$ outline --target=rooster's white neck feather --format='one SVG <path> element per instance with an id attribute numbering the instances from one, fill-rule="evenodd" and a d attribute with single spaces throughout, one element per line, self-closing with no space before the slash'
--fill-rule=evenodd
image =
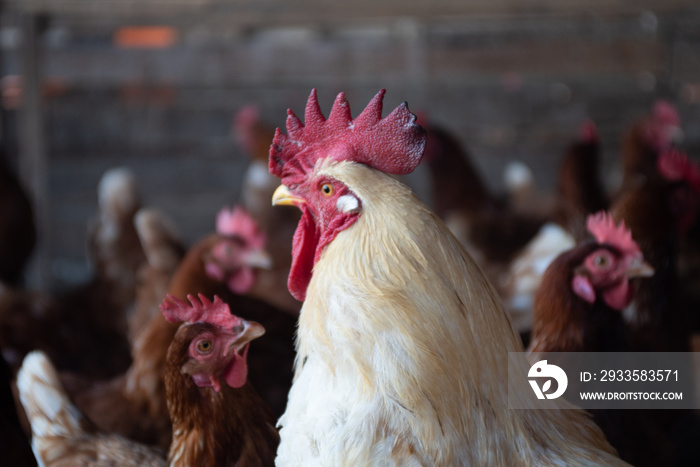
<path id="1" fill-rule="evenodd" d="M 512 465 L 528 462 L 528 420 L 507 409 L 507 352 L 523 350 L 490 283 L 442 222 L 403 185 L 387 175 L 361 165 L 345 162 L 338 164 L 317 166 L 315 176 L 329 176 L 347 185 L 362 203 L 360 218 L 330 243 L 315 266 L 300 317 L 295 381 L 291 390 L 286 413 L 282 416 L 277 465 L 337 465 L 340 459 L 344 465 Z"/>

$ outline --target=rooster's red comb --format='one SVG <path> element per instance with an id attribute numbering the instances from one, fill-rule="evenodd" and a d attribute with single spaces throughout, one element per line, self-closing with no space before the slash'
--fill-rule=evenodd
<path id="1" fill-rule="evenodd" d="M 589 215 L 587 219 L 587 230 L 594 236 L 598 243 L 611 245 L 615 247 L 625 254 L 636 256 L 640 256 L 642 254 L 638 245 L 632 238 L 631 231 L 625 227 L 624 220 L 618 225 L 615 224 L 614 220 L 610 214 L 604 211 L 597 212 L 599 213 Z"/>
<path id="2" fill-rule="evenodd" d="M 272 174 L 281 178 L 285 184 L 301 183 L 319 159 L 326 158 L 336 161 L 352 161 L 364 164 L 389 174 L 406 174 L 412 172 L 420 162 L 425 145 L 426 131 L 416 123 L 416 117 L 409 110 L 405 102 L 386 117 L 382 119 L 382 102 L 386 90 L 380 90 L 355 120 L 351 118 L 350 108 L 344 93 L 338 94 L 327 120 L 321 112 L 314 88 L 306 104 L 304 125 L 290 109 L 286 124 L 287 136 L 277 129 L 270 149 L 269 169 Z"/>
<path id="3" fill-rule="evenodd" d="M 663 152 L 657 160 L 657 168 L 659 172 L 666 180 L 673 181 L 686 181 L 693 189 L 693 190 L 700 193 L 700 170 L 697 165 L 690 160 L 685 152 L 675 149 L 670 149 Z"/>
<path id="4" fill-rule="evenodd" d="M 188 303 L 169 294 L 160 306 L 161 311 L 166 320 L 173 323 L 182 322 L 194 323 L 195 322 L 206 322 L 221 327 L 229 329 L 241 324 L 241 319 L 232 314 L 228 305 L 215 295 L 213 302 L 208 299 L 203 295 L 199 293 L 198 298 L 192 295 L 187 295 Z"/>
<path id="5" fill-rule="evenodd" d="M 224 208 L 218 213 L 216 223 L 216 230 L 218 234 L 226 236 L 237 236 L 243 238 L 251 247 L 260 249 L 264 248 L 266 242 L 265 235 L 260 229 L 256 221 L 241 206 L 235 206 L 230 210 Z"/>

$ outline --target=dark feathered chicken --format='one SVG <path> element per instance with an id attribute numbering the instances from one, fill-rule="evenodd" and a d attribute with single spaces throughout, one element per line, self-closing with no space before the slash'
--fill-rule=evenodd
<path id="1" fill-rule="evenodd" d="M 265 333 L 262 325 L 237 318 L 217 296 L 212 303 L 201 295 L 199 299 L 189 296 L 191 305 L 171 297 L 162 304 L 163 314 L 171 321 L 186 321 L 179 329 L 169 347 L 165 371 L 165 383 L 170 413 L 173 423 L 173 442 L 170 446 L 167 465 L 163 452 L 100 430 L 72 404 L 60 384 L 57 373 L 43 353 L 33 352 L 27 356 L 18 376 L 20 396 L 31 424 L 33 450 L 42 465 L 56 467 L 77 465 L 96 466 L 112 465 L 129 466 L 234 466 L 239 465 L 272 466 L 279 438 L 269 411 L 247 382 L 247 356 L 250 341 Z"/>
<path id="2" fill-rule="evenodd" d="M 608 208 L 609 202 L 600 177 L 600 161 L 601 149 L 597 130 L 594 122 L 587 122 L 582 125 L 579 139 L 568 147 L 560 163 L 557 190 L 559 198 L 559 205 L 553 220 L 578 239 L 584 238 L 586 234 L 585 223 L 588 215 Z"/>
<path id="3" fill-rule="evenodd" d="M 653 106 L 650 112 L 633 123 L 623 137 L 620 155 L 623 175 L 622 186 L 622 192 L 636 184 L 641 180 L 658 178 L 658 173 L 656 169 L 657 160 L 660 153 L 670 148 L 680 131 L 680 118 L 678 112 L 672 104 L 663 100 L 658 100 Z"/>
<path id="4" fill-rule="evenodd" d="M 644 262 L 641 251 L 623 224 L 616 226 L 609 215 L 602 212 L 588 218 L 587 227 L 595 239 L 582 241 L 574 248 L 559 255 L 546 270 L 535 300 L 532 352 L 532 361 L 538 361 L 540 352 L 621 352 L 630 350 L 622 311 L 631 302 L 635 286 L 632 280 L 636 277 L 647 277 L 653 274 L 653 269 Z M 603 430 L 608 440 L 618 451 L 622 459 L 636 466 L 653 466 L 665 464 L 671 459 L 672 446 L 667 435 L 647 411 L 633 410 L 591 410 L 596 422 Z"/>
<path id="5" fill-rule="evenodd" d="M 700 192 L 700 171 L 688 160 L 686 155 L 675 150 L 668 150 L 658 158 L 658 176 L 636 185 L 616 200 L 611 209 L 614 218 L 624 220 L 627 226 L 635 232 L 635 237 L 646 259 L 656 271 L 654 277 L 648 281 L 646 286 L 636 291 L 631 310 L 627 315 L 636 351 L 689 351 L 690 328 L 688 324 L 688 311 L 685 307 L 685 302 L 679 291 L 677 268 L 677 255 L 680 242 L 685 230 L 695 216 Z"/>
<path id="6" fill-rule="evenodd" d="M 18 418 L 18 414 L 11 388 L 12 373 L 10 368 L 2 357 L 0 357 L 0 449 L 3 454 L 3 461 L 9 465 L 21 467 L 31 467 L 37 465 L 31 449 L 30 442 L 23 429 Z"/>
<path id="7" fill-rule="evenodd" d="M 15 286 L 21 282 L 25 266 L 31 254 L 36 242 L 36 229 L 33 216 L 33 209 L 28 195 L 7 163 L 3 149 L 0 146 L 0 259 L 0 281 Z"/>
<path id="8" fill-rule="evenodd" d="M 272 466 L 279 439 L 271 412 L 246 380 L 248 375 L 247 360 L 249 342 L 265 333 L 261 324 L 244 320 L 232 314 L 228 306 L 215 296 L 213 303 L 200 294 L 199 301 L 190 295 L 191 306 L 170 296 L 161 307 L 168 321 L 175 322 L 184 321 L 177 331 L 169 348 L 165 372 L 165 381 L 169 411 L 173 426 L 173 440 L 168 457 L 171 465 L 178 466 Z"/>
<path id="9" fill-rule="evenodd" d="M 299 218 L 298 212 L 292 208 L 273 209 L 270 202 L 272 195 L 278 184 L 277 179 L 268 172 L 267 164 L 269 153 L 269 142 L 274 133 L 274 128 L 261 119 L 259 109 L 254 105 L 248 105 L 239 110 L 233 120 L 233 131 L 239 144 L 250 162 L 245 173 L 241 189 L 241 203 L 254 218 L 267 238 L 266 250 L 272 259 L 272 267 L 258 273 L 256 283 L 249 294 L 292 314 L 297 317 L 301 304 L 291 296 L 286 287 L 287 274 L 291 261 L 291 240 Z"/>
<path id="10" fill-rule="evenodd" d="M 508 209 L 504 203 L 491 193 L 458 140 L 443 129 L 430 127 L 428 131 L 425 152 L 425 160 L 429 168 L 431 184 L 431 197 L 434 210 L 445 222 L 452 232 L 483 267 L 487 267 L 487 274 L 490 264 L 507 262 L 535 235 L 543 223 L 545 219 L 531 216 L 520 215 Z"/>

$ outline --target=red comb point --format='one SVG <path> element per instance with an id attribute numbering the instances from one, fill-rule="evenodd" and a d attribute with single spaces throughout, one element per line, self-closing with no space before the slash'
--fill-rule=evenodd
<path id="1" fill-rule="evenodd" d="M 230 210 L 224 208 L 218 213 L 216 223 L 216 230 L 218 234 L 228 236 L 237 236 L 243 238 L 251 247 L 260 249 L 264 248 L 266 241 L 265 234 L 260 230 L 256 221 L 240 206 L 235 206 Z"/>
<path id="2" fill-rule="evenodd" d="M 603 210 L 597 213 L 589 215 L 587 221 L 587 229 L 596 239 L 598 243 L 611 245 L 615 247 L 625 254 L 637 255 L 641 255 L 641 251 L 638 245 L 632 238 L 631 231 L 625 227 L 624 221 L 621 221 L 619 225 L 616 225 L 611 215 Z"/>
<path id="3" fill-rule="evenodd" d="M 416 118 L 408 109 L 405 103 L 396 108 L 389 116 L 382 118 L 382 103 L 385 90 L 380 90 L 361 113 L 353 121 L 349 105 L 343 93 L 338 94 L 327 119 L 322 115 L 314 88 L 306 103 L 304 125 L 292 111 L 288 110 L 286 135 L 277 129 L 270 150 L 269 172 L 290 184 L 301 182 L 319 159 L 326 158 L 336 161 L 351 161 L 364 164 L 389 174 L 406 174 L 412 172 L 420 162 L 426 142 L 425 130 L 415 123 Z"/>
<path id="4" fill-rule="evenodd" d="M 587 120 L 581 125 L 580 130 L 579 137 L 582 142 L 587 143 L 595 143 L 599 141 L 599 136 L 596 124 L 591 120 Z"/>
<path id="5" fill-rule="evenodd" d="M 159 307 L 166 320 L 173 323 L 182 322 L 194 323 L 195 322 L 206 322 L 218 326 L 226 328 L 232 328 L 240 324 L 240 318 L 231 314 L 229 306 L 215 295 L 213 302 L 203 295 L 199 293 L 198 298 L 190 294 L 186 296 L 190 304 L 169 294 Z"/>

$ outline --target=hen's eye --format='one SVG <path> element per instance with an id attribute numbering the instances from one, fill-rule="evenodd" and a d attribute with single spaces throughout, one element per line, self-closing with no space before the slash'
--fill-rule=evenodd
<path id="1" fill-rule="evenodd" d="M 607 256 L 603 255 L 599 255 L 594 258 L 594 265 L 598 267 L 602 267 L 607 266 L 608 262 L 609 261 Z"/>
<path id="2" fill-rule="evenodd" d="M 208 353 L 212 351 L 213 345 L 211 341 L 209 340 L 202 340 L 197 344 L 197 348 L 199 352 L 204 353 Z"/>
<path id="3" fill-rule="evenodd" d="M 321 190 L 324 195 L 324 196 L 329 197 L 333 194 L 334 190 L 333 186 L 328 183 L 326 183 L 321 186 Z"/>

